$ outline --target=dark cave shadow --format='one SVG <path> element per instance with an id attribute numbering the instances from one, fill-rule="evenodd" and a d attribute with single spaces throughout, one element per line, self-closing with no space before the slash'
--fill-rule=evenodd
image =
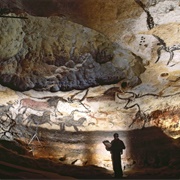
<path id="1" fill-rule="evenodd" d="M 49 130 L 45 128 L 38 128 L 41 135 L 39 138 L 41 142 L 42 141 L 58 142 L 70 144 L 84 144 L 85 149 L 90 147 L 92 143 L 102 143 L 103 140 L 108 139 L 112 139 L 114 133 L 117 132 L 122 140 L 125 142 L 126 147 L 125 154 L 133 160 L 134 164 L 125 164 L 130 167 L 136 165 L 142 168 L 149 167 L 158 168 L 169 165 L 170 159 L 180 157 L 180 148 L 174 145 L 175 140 L 167 136 L 160 128 L 156 127 L 148 127 L 148 128 L 132 130 L 124 131 L 96 131 L 86 132 L 82 131 L 74 132 L 67 132 L 69 131 L 62 132 L 58 130 Z M 100 167 L 92 165 L 86 165 L 82 167 L 73 165 L 61 164 L 61 162 L 58 164 L 52 162 L 47 159 L 43 159 L 35 160 L 28 157 L 21 157 L 19 150 L 14 151 L 13 147 L 16 149 L 12 142 L 4 142 L 0 141 L 1 146 L 7 148 L 8 152 L 1 150 L 1 154 L 2 153 L 6 154 L 11 163 L 20 163 L 20 165 L 34 167 L 51 172 L 55 172 L 62 175 L 66 175 L 81 179 L 107 179 L 112 178 L 107 169 Z M 93 158 L 93 152 L 87 151 L 87 158 Z M 38 166 L 38 162 L 43 163 L 45 168 Z M 19 157 L 22 159 L 18 162 Z"/>
<path id="2" fill-rule="evenodd" d="M 172 138 L 165 134 L 161 128 L 157 127 L 146 127 L 148 128 L 132 130 L 124 131 L 120 130 L 114 131 L 96 131 L 86 132 L 82 131 L 76 132 L 58 132 L 58 134 L 56 130 L 51 130 L 51 132 L 55 133 L 56 137 L 55 141 L 58 141 L 63 143 L 76 144 L 80 143 L 85 145 L 85 149 L 88 149 L 91 144 L 96 143 L 102 143 L 102 141 L 107 139 L 112 141 L 113 137 L 113 133 L 117 132 L 122 140 L 124 141 L 126 146 L 125 155 L 127 158 L 123 165 L 125 169 L 130 169 L 134 167 L 144 168 L 148 167 L 153 168 L 158 168 L 166 166 L 169 166 L 171 159 L 177 159 L 180 155 L 180 148 L 175 145 L 176 140 Z M 93 157 L 92 152 L 89 152 L 88 157 L 89 158 Z"/>

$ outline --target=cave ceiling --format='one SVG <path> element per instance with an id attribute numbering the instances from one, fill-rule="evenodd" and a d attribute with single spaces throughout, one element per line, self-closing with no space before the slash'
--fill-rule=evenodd
<path id="1" fill-rule="evenodd" d="M 127 109 L 136 108 L 135 114 L 135 118 L 144 121 L 144 119 L 151 119 L 157 111 L 162 114 L 165 111 L 172 111 L 173 108 L 178 109 L 178 105 L 179 93 L 178 89 L 179 83 L 179 63 L 178 59 L 179 55 L 178 33 L 179 25 L 178 21 L 179 17 L 179 5 L 177 1 L 159 1 L 135 0 L 119 1 L 115 0 L 111 1 L 93 0 L 41 0 L 37 1 L 19 0 L 1 0 L 0 35 L 0 82 L 3 87 L 7 87 L 14 91 L 7 90 L 6 94 L 13 93 L 24 92 L 26 95 L 44 98 L 45 93 L 51 96 L 48 92 L 57 93 L 53 95 L 64 97 L 63 92 L 67 92 L 72 96 L 62 100 L 62 102 L 67 102 L 78 94 L 73 92 L 78 91 L 80 95 L 84 90 L 85 97 L 79 98 L 91 102 L 99 102 L 98 108 L 101 109 L 99 99 L 104 103 L 106 99 L 115 101 L 115 107 L 111 106 L 114 113 L 121 109 L 121 101 L 125 102 L 122 108 Z M 21 100 L 17 96 L 13 96 L 11 104 L 16 99 Z M 3 104 L 7 103 L 9 98 L 7 97 Z M 131 122 L 134 118 L 130 115 Z M 41 94 L 37 96 L 37 90 Z M 118 119 L 117 114 L 114 119 Z M 2 91 L 3 96 L 6 93 Z"/>
<path id="2" fill-rule="evenodd" d="M 109 2 L 106 4 L 101 1 L 76 1 L 72 0 L 68 1 L 49 1 L 51 0 L 29 1 L 1 1 L 2 11 L 2 15 L 4 10 L 5 14 L 12 13 L 8 16 L 20 16 L 26 19 L 16 18 L 1 18 L 1 44 L 0 52 L 1 54 L 1 75 L 0 81 L 2 85 L 6 86 L 19 91 L 24 91 L 32 89 L 37 90 L 44 90 L 53 92 L 62 91 L 67 91 L 75 89 L 83 89 L 100 85 L 110 84 L 114 84 L 122 80 L 127 78 L 127 71 L 132 71 L 131 76 L 135 76 L 131 85 L 137 85 L 140 81 L 137 76 L 146 68 L 140 67 L 138 74 L 125 65 L 121 64 L 116 60 L 130 57 L 124 57 L 127 52 L 117 43 L 112 41 L 96 27 L 103 26 L 103 22 L 115 20 L 116 16 L 118 12 L 111 12 L 108 16 L 103 16 L 115 8 L 118 11 L 120 7 L 114 8 L 117 3 Z M 137 57 L 128 52 L 133 62 Z M 134 62 L 138 66 L 142 66 L 141 64 Z M 127 62 L 129 67 L 131 62 Z M 92 11 L 89 9 L 95 9 Z"/>
<path id="3" fill-rule="evenodd" d="M 8 25 L 7 30 L 5 27 L 1 32 L 2 37 L 1 54 L 1 83 L 15 90 L 24 91 L 31 89 L 39 90 L 58 91 L 66 91 L 74 89 L 82 89 L 99 85 L 115 83 L 125 78 L 125 74 L 121 68 L 113 65 L 114 52 L 116 45 L 109 41 L 106 37 L 101 34 L 77 24 L 72 23 L 57 17 L 56 19 L 34 18 L 29 16 L 27 20 L 23 20 L 5 19 L 1 19 L 2 27 Z"/>
<path id="4" fill-rule="evenodd" d="M 148 147 L 142 147 L 144 143 L 147 144 L 148 140 L 153 144 L 153 137 L 157 141 L 153 148 L 153 155 L 170 150 L 167 148 L 159 145 L 160 151 L 157 147 L 159 136 L 171 143 L 169 139 L 163 133 L 175 139 L 180 138 L 180 93 L 179 89 L 180 83 L 180 44 L 179 40 L 180 16 L 180 3 L 176 0 L 97 0 L 1 0 L 0 33 L 0 117 L 0 132 L 1 138 L 11 140 L 15 138 L 23 140 L 31 149 L 33 155 L 40 157 L 54 157 L 62 159 L 68 164 L 79 162 L 81 165 L 88 162 L 108 168 L 107 153 L 102 145 L 102 138 L 110 138 L 113 132 L 118 131 L 129 148 L 123 158 L 124 163 L 128 164 L 130 159 L 141 164 L 140 160 L 144 153 L 149 154 L 151 159 Z M 142 132 L 146 135 L 143 138 L 137 129 L 153 128 Z M 134 146 L 139 143 L 140 157 Z M 178 154 L 175 147 L 174 153 L 171 158 Z M 138 139 L 132 139 L 138 134 Z M 87 154 L 92 153 L 92 158 Z M 57 151 L 58 147 L 63 151 Z M 131 153 L 136 155 L 132 158 Z M 91 140 L 95 138 L 95 143 Z"/>

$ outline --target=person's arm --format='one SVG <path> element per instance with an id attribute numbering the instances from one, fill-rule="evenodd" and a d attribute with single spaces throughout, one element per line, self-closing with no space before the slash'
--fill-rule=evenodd
<path id="1" fill-rule="evenodd" d="M 121 140 L 119 140 L 119 151 L 121 155 L 123 154 L 123 150 L 126 148 L 124 142 Z"/>
<path id="2" fill-rule="evenodd" d="M 107 147 L 106 145 L 106 150 L 109 151 L 111 151 L 111 147 Z"/>
<path id="3" fill-rule="evenodd" d="M 121 149 L 126 149 L 124 142 L 122 140 L 122 144 L 123 148 Z"/>
<path id="4" fill-rule="evenodd" d="M 111 151 L 111 144 L 108 140 L 104 140 L 106 141 L 103 141 L 103 145 L 104 144 L 107 151 Z"/>

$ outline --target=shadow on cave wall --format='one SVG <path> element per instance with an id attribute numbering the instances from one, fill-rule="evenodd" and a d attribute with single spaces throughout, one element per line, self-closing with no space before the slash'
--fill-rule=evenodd
<path id="1" fill-rule="evenodd" d="M 73 155 L 74 161 L 79 158 L 79 154 L 85 154 L 84 158 L 89 160 L 94 157 L 95 151 L 93 151 L 94 144 L 102 143 L 103 139 L 107 139 L 111 140 L 114 133 L 118 132 L 122 140 L 125 141 L 126 146 L 125 155 L 123 159 L 123 166 L 131 169 L 135 167 L 139 167 L 142 169 L 147 167 L 156 168 L 165 167 L 172 168 L 176 168 L 180 167 L 180 163 L 179 159 L 180 155 L 180 145 L 179 140 L 172 139 L 164 134 L 162 130 L 156 127 L 152 127 L 150 128 L 146 128 L 142 130 L 120 131 L 105 131 L 81 132 L 83 131 L 75 132 L 63 132 L 55 130 L 50 130 L 42 128 L 38 129 L 40 133 L 39 140 L 43 143 L 47 142 L 43 152 L 48 151 L 49 154 L 54 155 L 58 151 L 62 150 L 57 146 L 53 146 L 53 144 L 58 142 L 63 144 L 63 145 L 66 150 L 66 145 L 70 144 L 77 147 L 70 149 L 69 155 Z M 18 142 L 13 142 L 2 140 L 0 141 L 1 153 L 1 162 L 3 161 L 25 167 L 34 168 L 59 173 L 63 175 L 67 175 L 72 174 L 72 176 L 77 178 L 81 177 L 98 178 L 110 177 L 107 169 L 90 164 L 91 161 L 83 166 L 74 166 L 73 163 L 67 164 L 59 160 L 58 162 L 54 163 L 48 158 L 33 158 L 32 154 L 26 152 L 27 148 L 25 144 Z"/>
<path id="2" fill-rule="evenodd" d="M 142 130 L 137 130 L 129 131 L 128 133 L 128 137 L 129 145 L 130 145 L 128 154 L 133 161 L 134 165 L 142 167 L 152 167 L 157 168 L 165 166 L 169 166 L 173 165 L 173 161 L 175 160 L 179 161 L 178 163 L 180 164 L 179 158 L 180 156 L 180 152 L 179 154 L 180 146 L 176 143 L 180 140 L 173 139 L 167 136 L 160 128 L 154 127 L 149 127 L 151 128 L 146 128 Z"/>
<path id="3" fill-rule="evenodd" d="M 113 133 L 118 132 L 121 139 L 125 142 L 126 146 L 126 150 L 124 152 L 124 161 L 123 165 L 127 168 L 132 166 L 145 167 L 160 167 L 172 165 L 172 167 L 175 160 L 177 162 L 180 156 L 180 147 L 178 144 L 179 139 L 173 139 L 167 136 L 160 128 L 156 127 L 149 127 L 151 128 L 146 128 L 142 130 L 141 129 L 137 130 L 123 131 L 112 131 L 106 132 L 108 131 L 85 132 L 78 132 L 74 133 L 66 132 L 64 135 L 60 134 L 60 136 L 74 137 L 72 141 L 77 144 L 79 143 L 83 143 L 87 153 L 88 159 L 94 158 L 94 153 L 97 153 L 93 149 L 89 150 L 92 145 L 102 143 L 102 141 L 106 139 L 111 140 L 113 139 Z M 92 161 L 95 162 L 95 159 Z M 180 160 L 179 163 L 180 165 Z"/>
<path id="4" fill-rule="evenodd" d="M 137 130 L 121 131 L 100 131 L 84 132 L 80 131 L 76 132 L 70 132 L 66 131 L 64 132 L 56 130 L 51 130 L 39 128 L 39 139 L 43 144 L 43 148 L 38 145 L 40 154 L 48 154 L 53 157 L 57 156 L 58 152 L 62 152 L 62 159 L 64 156 L 64 163 L 68 162 L 68 164 L 76 164 L 78 160 L 81 160 L 82 165 L 97 163 L 96 156 L 100 157 L 98 153 L 102 153 L 100 148 L 98 152 L 96 148 L 98 144 L 104 148 L 102 141 L 107 139 L 111 141 L 115 132 L 118 132 L 121 139 L 125 142 L 126 146 L 123 157 L 123 164 L 124 168 L 130 168 L 135 166 L 142 167 L 161 167 L 171 165 L 175 159 L 180 159 L 180 147 L 178 143 L 176 143 L 180 140 L 173 139 L 164 134 L 160 128 L 155 127 L 146 128 Z M 63 145 L 61 148 L 54 143 L 58 143 Z M 66 149 L 70 147 L 72 149 Z M 69 157 L 69 161 L 65 161 L 68 159 Z"/>

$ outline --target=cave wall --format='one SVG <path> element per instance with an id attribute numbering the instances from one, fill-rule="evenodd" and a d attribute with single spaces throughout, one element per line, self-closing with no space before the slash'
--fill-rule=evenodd
<path id="1" fill-rule="evenodd" d="M 180 125 L 179 114 L 179 44 L 178 40 L 179 32 L 179 1 L 142 1 L 143 5 L 133 1 L 92 1 L 80 1 L 46 1 L 44 8 L 38 8 L 43 1 L 15 1 L 8 3 L 2 0 L 2 6 L 12 8 L 12 12 L 6 15 L 24 17 L 28 19 L 0 18 L 1 27 L 0 66 L 1 97 L 0 101 L 1 127 L 0 131 L 1 139 L 11 140 L 20 139 L 28 144 L 35 157 L 55 158 L 64 163 L 79 165 L 94 164 L 111 169 L 110 154 L 105 149 L 102 143 L 104 139 L 112 139 L 113 132 L 118 132 L 128 148 L 123 155 L 123 165 L 131 167 L 135 162 L 141 165 L 149 160 L 151 164 L 158 158 L 160 165 L 164 165 L 163 158 L 168 154 L 168 162 L 177 156 L 177 153 L 167 154 L 170 147 L 173 153 L 176 149 L 171 138 L 179 138 Z M 152 154 L 149 150 L 147 142 L 151 142 Z M 157 142 L 161 141 L 166 145 L 162 148 Z"/>
<path id="2" fill-rule="evenodd" d="M 2 46 L 1 49 L 1 75 L 0 82 L 4 85 L 16 90 L 23 91 L 33 89 L 41 91 L 44 90 L 53 92 L 60 91 L 67 91 L 75 89 L 85 89 L 89 87 L 107 84 L 113 84 L 125 78 L 127 67 L 124 67 L 117 64 L 116 59 L 122 59 L 123 55 L 120 58 L 118 51 L 123 51 L 118 45 L 112 42 L 104 35 L 93 30 L 71 22 L 58 17 L 41 18 L 29 16 L 26 16 L 27 19 L 23 20 L 19 19 L 2 18 L 1 25 L 2 26 L 1 33 Z"/>

